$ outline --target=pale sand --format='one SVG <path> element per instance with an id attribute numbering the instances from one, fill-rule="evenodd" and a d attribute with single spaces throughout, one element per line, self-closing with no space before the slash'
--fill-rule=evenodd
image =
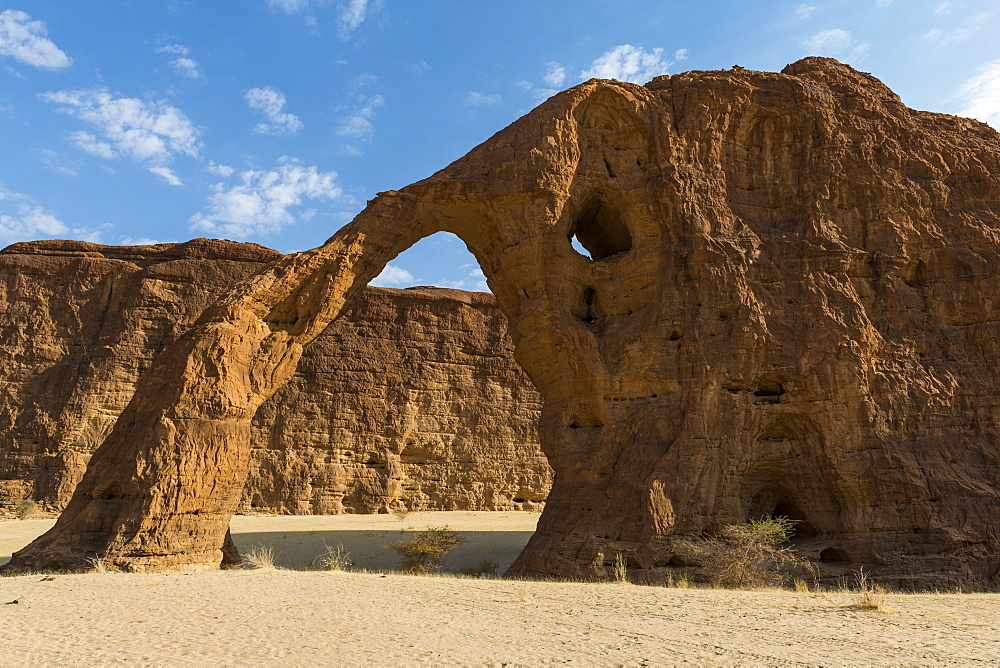
<path id="1" fill-rule="evenodd" d="M 537 665 L 556 662 L 583 665 L 667 665 L 685 663 L 709 665 L 967 665 L 1000 663 L 1000 595 L 889 595 L 886 600 L 895 613 L 864 612 L 853 607 L 859 595 L 671 589 L 614 584 L 554 583 L 408 576 L 393 574 L 262 570 L 155 574 L 34 575 L 0 578 L 0 665 L 135 663 L 149 665 Z M 307 563 L 327 544 L 344 544 L 358 563 L 396 565 L 391 552 L 379 546 L 400 536 L 398 519 L 390 516 L 344 516 L 340 517 L 246 517 L 233 520 L 234 538 L 241 544 L 272 541 L 280 562 Z M 480 559 L 508 562 L 529 536 L 537 516 L 524 513 L 435 513 L 410 515 L 402 526 L 449 525 L 476 540 L 456 551 L 451 567 Z M 0 521 L 0 560 L 52 524 L 52 520 Z"/>

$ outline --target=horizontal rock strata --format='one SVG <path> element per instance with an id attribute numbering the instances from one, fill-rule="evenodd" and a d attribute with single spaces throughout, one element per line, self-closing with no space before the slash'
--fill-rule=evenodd
<path id="1" fill-rule="evenodd" d="M 384 511 L 401 503 L 410 509 L 499 510 L 534 507 L 545 499 L 552 476 L 537 443 L 538 396 L 514 361 L 505 322 L 491 294 L 433 288 L 395 289 L 369 288 L 342 319 L 330 327 L 307 348 L 294 377 L 253 417 L 251 436 L 253 463 L 241 507 L 244 511 L 303 514 Z M 218 296 L 282 255 L 259 245 L 200 239 L 185 243 L 138 247 L 112 247 L 64 241 L 18 243 L 0 253 L 0 502 L 9 508 L 24 498 L 35 498 L 48 510 L 62 510 L 81 478 L 93 450 L 103 441 L 157 353 L 183 333 Z"/>

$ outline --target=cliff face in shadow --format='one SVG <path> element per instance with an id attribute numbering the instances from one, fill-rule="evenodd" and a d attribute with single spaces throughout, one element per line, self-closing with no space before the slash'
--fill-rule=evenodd
<path id="1" fill-rule="evenodd" d="M 258 410 L 252 425 L 252 471 L 241 503 L 244 511 L 307 514 L 381 511 L 401 503 L 412 509 L 509 509 L 530 507 L 545 499 L 552 476 L 537 443 L 538 396 L 514 360 L 505 322 L 491 294 L 432 288 L 402 290 L 369 288 L 347 314 L 308 346 L 294 378 Z M 53 511 L 64 507 L 84 471 L 91 452 L 103 441 L 157 353 L 185 331 L 219 295 L 282 255 L 259 245 L 200 239 L 185 243 L 140 247 L 111 247 L 79 242 L 34 242 L 14 244 L 0 253 L 0 356 L 0 505 L 31 496 Z"/>

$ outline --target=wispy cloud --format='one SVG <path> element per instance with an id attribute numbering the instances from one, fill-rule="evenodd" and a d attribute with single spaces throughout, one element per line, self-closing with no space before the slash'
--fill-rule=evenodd
<path id="1" fill-rule="evenodd" d="M 435 282 L 435 284 L 450 288 L 474 291 L 490 292 L 484 273 L 477 265 L 461 265 L 458 270 L 468 271 L 465 277 L 458 280 L 446 279 L 442 279 Z"/>
<path id="2" fill-rule="evenodd" d="M 880 8 L 884 8 L 889 6 L 893 4 L 896 0 L 876 0 L 875 5 Z"/>
<path id="3" fill-rule="evenodd" d="M 46 209 L 24 194 L 14 192 L 0 185 L 0 242 L 7 243 L 45 238 L 66 238 L 70 237 L 90 241 L 99 241 L 101 231 L 87 228 L 72 228 L 60 219 L 50 210 Z"/>
<path id="4" fill-rule="evenodd" d="M 349 39 L 355 30 L 359 28 L 371 11 L 377 8 L 378 2 L 370 2 L 370 0 L 347 0 L 338 4 L 338 20 L 339 34 L 342 39 Z"/>
<path id="5" fill-rule="evenodd" d="M 935 48 L 943 48 L 955 43 L 962 42 L 974 34 L 975 30 L 968 28 L 958 28 L 951 30 L 943 30 L 939 28 L 933 28 L 924 33 L 920 39 L 928 46 Z"/>
<path id="6" fill-rule="evenodd" d="M 965 81 L 959 90 L 957 96 L 963 106 L 958 115 L 970 117 L 989 124 L 1000 131 L 1000 59 L 978 69 L 975 74 Z"/>
<path id="7" fill-rule="evenodd" d="M 247 170 L 239 173 L 239 184 L 216 183 L 213 187 L 214 193 L 209 197 L 207 210 L 191 217 L 192 228 L 212 235 L 235 239 L 244 239 L 254 236 L 262 237 L 276 232 L 297 220 L 292 210 L 301 206 L 304 200 L 335 200 L 343 197 L 343 191 L 337 183 L 337 172 L 321 172 L 314 166 L 304 166 L 296 159 L 285 156 L 280 159 L 274 170 Z"/>
<path id="8" fill-rule="evenodd" d="M 298 132 L 304 126 L 296 115 L 284 111 L 287 102 L 283 92 L 270 86 L 265 86 L 261 88 L 253 88 L 246 92 L 244 97 L 251 109 L 258 111 L 264 115 L 267 121 L 258 124 L 253 128 L 253 133 L 273 135 L 286 134 L 290 135 Z"/>
<path id="9" fill-rule="evenodd" d="M 580 79 L 598 78 L 613 79 L 643 84 L 658 75 L 667 74 L 672 62 L 663 59 L 663 48 L 654 48 L 647 51 L 642 47 L 629 44 L 622 44 L 611 49 L 593 61 L 589 67 L 580 73 Z"/>
<path id="10" fill-rule="evenodd" d="M 77 176 L 78 172 L 75 165 L 67 164 L 60 154 L 55 151 L 48 149 L 40 149 L 38 153 L 42 164 L 49 171 L 67 176 Z"/>
<path id="11" fill-rule="evenodd" d="M 374 126 L 372 122 L 375 110 L 384 105 L 383 95 L 377 94 L 367 97 L 362 97 L 360 103 L 340 119 L 336 132 L 340 136 L 353 141 L 363 143 L 371 141 L 374 134 Z M 355 145 L 343 147 L 347 152 L 355 155 L 360 154 L 360 149 Z"/>
<path id="12" fill-rule="evenodd" d="M 794 13 L 795 19 L 804 20 L 811 16 L 819 7 L 814 3 L 802 3 L 795 8 Z"/>
<path id="13" fill-rule="evenodd" d="M 403 268 L 392 264 L 387 264 L 381 273 L 368 284 L 377 287 L 407 287 L 412 285 L 417 281 L 410 272 Z"/>
<path id="14" fill-rule="evenodd" d="M 338 36 L 344 40 L 350 39 L 358 28 L 382 7 L 382 0 L 340 0 L 334 4 L 333 0 L 266 0 L 267 5 L 272 9 L 291 15 L 300 15 L 308 25 L 315 27 L 319 25 L 316 15 L 316 11 L 328 6 L 336 4 L 336 22 Z"/>
<path id="15" fill-rule="evenodd" d="M 196 61 L 190 57 L 190 49 L 182 45 L 173 43 L 162 44 L 156 48 L 156 52 L 176 55 L 180 57 L 169 61 L 169 65 L 180 75 L 191 79 L 197 79 L 203 76 Z"/>
<path id="16" fill-rule="evenodd" d="M 543 78 L 543 81 L 548 85 L 552 87 L 559 87 L 563 85 L 566 77 L 566 70 L 557 62 L 546 63 L 546 73 Z"/>
<path id="17" fill-rule="evenodd" d="M 97 134 L 81 131 L 70 133 L 69 138 L 78 148 L 94 155 L 108 159 L 123 157 L 160 164 L 179 154 L 197 157 L 200 146 L 199 131 L 183 112 L 163 101 L 116 97 L 106 89 L 84 90 L 67 90 L 45 93 L 40 96 L 42 100 L 59 106 L 60 111 L 78 117 L 93 128 Z"/>
<path id="18" fill-rule="evenodd" d="M 474 91 L 470 91 L 465 94 L 464 101 L 467 106 L 476 107 L 494 106 L 502 103 L 502 97 L 498 94 L 485 94 Z"/>
<path id="19" fill-rule="evenodd" d="M 163 178 L 170 186 L 182 186 L 183 184 L 173 171 L 166 167 L 158 166 L 148 168 L 150 172 Z"/>
<path id="20" fill-rule="evenodd" d="M 849 32 L 842 29 L 836 28 L 820 31 L 800 41 L 811 55 L 832 57 L 848 63 L 858 63 L 866 57 L 870 44 L 856 41 Z"/>
<path id="21" fill-rule="evenodd" d="M 32 19 L 27 13 L 17 10 L 5 10 L 0 13 L 0 55 L 11 57 L 20 62 L 37 68 L 53 70 L 64 69 L 71 65 L 72 60 L 47 37 L 47 30 L 43 22 Z"/>

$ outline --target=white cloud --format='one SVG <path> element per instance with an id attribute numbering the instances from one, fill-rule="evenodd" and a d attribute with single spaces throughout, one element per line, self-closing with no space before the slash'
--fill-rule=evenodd
<path id="1" fill-rule="evenodd" d="M 197 63 L 193 59 L 186 57 L 182 57 L 168 62 L 175 70 L 179 74 L 185 77 L 193 79 L 197 79 L 203 76 L 198 67 Z"/>
<path id="2" fill-rule="evenodd" d="M 550 62 L 546 64 L 547 71 L 543 78 L 546 84 L 552 87 L 557 87 L 562 86 L 565 80 L 566 74 L 565 68 L 561 66 L 558 62 Z"/>
<path id="3" fill-rule="evenodd" d="M 491 292 L 481 268 L 474 265 L 462 265 L 458 269 L 466 269 L 471 266 L 476 267 L 463 278 L 458 280 L 446 279 L 440 279 L 434 282 L 434 285 L 455 289 L 475 291 Z"/>
<path id="4" fill-rule="evenodd" d="M 374 127 L 371 120 L 376 109 L 384 104 L 384 98 L 380 95 L 375 95 L 367 99 L 364 104 L 342 119 L 336 133 L 341 136 L 364 141 L 370 140 L 374 132 Z"/>
<path id="5" fill-rule="evenodd" d="M 73 238 L 91 241 L 99 241 L 101 231 L 85 228 L 72 228 L 60 219 L 51 211 L 44 208 L 25 195 L 11 191 L 0 184 L 0 242 L 7 243 L 45 238 Z"/>
<path id="6" fill-rule="evenodd" d="M 950 12 L 951 8 L 951 0 L 946 0 L 940 3 L 932 12 L 936 15 L 944 15 Z"/>
<path id="7" fill-rule="evenodd" d="M 77 176 L 78 173 L 74 166 L 67 165 L 58 153 L 49 149 L 40 149 L 39 153 L 41 161 L 45 168 L 53 172 L 67 176 Z"/>
<path id="8" fill-rule="evenodd" d="M 855 40 L 848 31 L 838 28 L 820 31 L 807 38 L 802 39 L 803 46 L 809 51 L 809 55 L 816 55 L 837 58 L 843 62 L 854 63 L 860 62 L 867 54 L 870 43 L 860 43 Z"/>
<path id="9" fill-rule="evenodd" d="M 240 183 L 233 185 L 218 182 L 213 188 L 215 192 L 209 198 L 207 211 L 192 216 L 191 221 L 193 229 L 219 236 L 236 239 L 244 239 L 254 236 L 265 236 L 279 230 L 296 220 L 290 209 L 301 206 L 303 199 L 334 200 L 342 197 L 343 192 L 336 182 L 336 172 L 321 172 L 314 166 L 303 166 L 298 160 L 286 156 L 280 159 L 275 170 L 248 170 L 240 173 Z"/>
<path id="10" fill-rule="evenodd" d="M 939 28 L 934 28 L 924 33 L 921 37 L 922 41 L 929 46 L 936 48 L 943 48 L 952 44 L 964 41 L 974 33 L 974 30 L 966 28 L 959 28 L 949 31 L 945 31 Z"/>
<path id="11" fill-rule="evenodd" d="M 180 44 L 173 43 L 171 44 L 162 44 L 154 49 L 159 53 L 165 53 L 183 56 L 190 55 L 190 49 Z"/>
<path id="12" fill-rule="evenodd" d="M 802 20 L 806 19 L 815 12 L 818 7 L 815 3 L 804 3 L 799 5 L 795 8 L 794 13 L 796 18 Z"/>
<path id="13" fill-rule="evenodd" d="M 487 106 L 494 106 L 500 104 L 502 101 L 502 96 L 495 94 L 485 94 L 474 91 L 469 91 L 464 97 L 465 104 L 468 106 L 478 107 Z"/>
<path id="14" fill-rule="evenodd" d="M 688 49 L 682 48 L 675 50 L 674 55 L 674 62 L 687 60 L 688 56 Z"/>
<path id="15" fill-rule="evenodd" d="M 119 245 L 126 246 L 135 246 L 156 245 L 162 243 L 161 241 L 154 239 L 143 237 L 137 237 L 125 236 L 119 241 Z"/>
<path id="16" fill-rule="evenodd" d="M 205 169 L 211 173 L 224 178 L 227 178 L 232 175 L 235 171 L 233 167 L 209 161 L 205 168 Z"/>
<path id="17" fill-rule="evenodd" d="M 959 115 L 970 117 L 989 124 L 1000 131 L 1000 59 L 982 67 L 971 77 L 966 80 L 958 92 L 957 97 L 962 101 L 963 107 Z"/>
<path id="18" fill-rule="evenodd" d="M 523 81 L 516 81 L 514 85 L 530 94 L 534 101 L 540 102 L 554 95 L 559 91 L 553 88 L 536 87 L 532 82 L 521 80 Z"/>
<path id="19" fill-rule="evenodd" d="M 338 10 L 338 20 L 340 27 L 342 36 L 349 37 L 351 33 L 359 27 L 365 20 L 368 7 L 368 0 L 348 0 L 345 2 L 340 2 Z"/>
<path id="20" fill-rule="evenodd" d="M 893 4 L 896 0 L 876 0 L 876 6 L 880 8 L 887 7 Z"/>
<path id="21" fill-rule="evenodd" d="M 382 0 L 339 0 L 336 4 L 338 36 L 346 41 L 368 19 L 381 8 Z M 319 26 L 314 12 L 323 7 L 332 4 L 332 0 L 266 0 L 268 6 L 275 10 L 284 12 L 291 15 L 301 15 L 309 26 Z"/>
<path id="22" fill-rule="evenodd" d="M 407 287 L 413 285 L 416 280 L 410 272 L 397 265 L 387 264 L 381 273 L 368 284 L 375 287 Z"/>
<path id="23" fill-rule="evenodd" d="M 127 157 L 138 161 L 163 162 L 178 154 L 197 157 L 199 149 L 199 131 L 181 111 L 163 101 L 145 101 L 135 98 L 117 98 L 105 89 L 67 90 L 42 94 L 40 99 L 60 106 L 60 111 L 76 116 L 93 127 L 97 134 L 81 131 L 70 133 L 69 138 L 78 148 L 103 158 Z"/>
<path id="24" fill-rule="evenodd" d="M 256 125 L 253 130 L 254 133 L 275 135 L 282 134 L 295 134 L 304 126 L 296 115 L 284 111 L 287 101 L 283 92 L 270 86 L 265 86 L 261 88 L 253 88 L 246 92 L 244 97 L 251 109 L 261 112 L 268 121 Z"/>
<path id="25" fill-rule="evenodd" d="M 174 186 L 183 186 L 183 184 L 173 171 L 167 167 L 160 166 L 156 167 L 150 167 L 148 171 L 159 176 L 166 180 L 169 185 Z"/>
<path id="26" fill-rule="evenodd" d="M 33 20 L 26 12 L 15 10 L 5 10 L 0 13 L 0 55 L 11 57 L 20 62 L 37 68 L 54 70 L 68 68 L 73 61 L 48 38 L 44 22 Z"/>
<path id="27" fill-rule="evenodd" d="M 592 62 L 590 67 L 580 73 L 580 79 L 598 78 L 613 79 L 643 84 L 658 75 L 667 74 L 669 67 L 674 63 L 663 60 L 663 48 L 655 48 L 647 51 L 642 47 L 629 44 L 622 44 L 611 49 Z"/>

